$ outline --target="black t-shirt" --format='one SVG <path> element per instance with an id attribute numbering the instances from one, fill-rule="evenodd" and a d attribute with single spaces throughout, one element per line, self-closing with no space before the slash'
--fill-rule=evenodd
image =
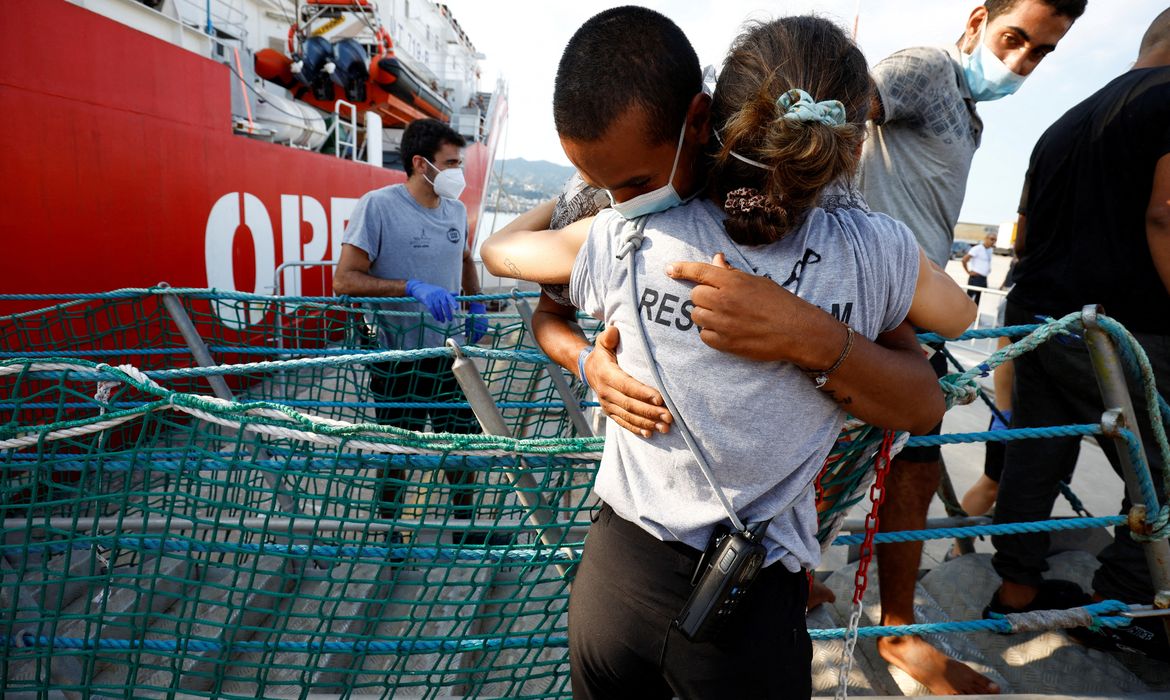
<path id="1" fill-rule="evenodd" d="M 1170 335 L 1170 298 L 1153 265 L 1146 239 L 1146 218 L 1156 162 L 1170 151 L 1170 67 L 1131 70 L 1120 76 L 1059 118 L 1038 140 L 1031 157 L 1019 212 L 1025 215 L 1024 252 L 1014 272 L 1015 284 L 1009 299 L 1033 311 L 1058 317 L 1093 303 L 1104 305 L 1105 312 L 1135 331 Z"/>

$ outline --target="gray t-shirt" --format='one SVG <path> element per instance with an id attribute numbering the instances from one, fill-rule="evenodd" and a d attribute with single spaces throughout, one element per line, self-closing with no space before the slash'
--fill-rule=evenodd
<path id="1" fill-rule="evenodd" d="M 414 279 L 441 287 L 457 295 L 461 288 L 463 252 L 467 245 L 467 213 L 462 202 L 442 197 L 438 208 L 430 209 L 419 204 L 402 183 L 369 192 L 359 199 L 341 240 L 365 251 L 371 261 L 370 274 L 383 279 Z M 422 304 L 413 302 L 377 305 L 373 308 L 391 312 L 376 314 L 379 342 L 385 349 L 412 349 L 442 346 L 447 337 L 453 337 L 462 343 L 463 321 L 458 319 L 446 324 L 436 322 Z"/>
<path id="2" fill-rule="evenodd" d="M 708 261 L 720 251 L 734 267 L 768 276 L 801 298 L 838 317 L 868 339 L 899 325 L 908 311 L 916 283 L 919 249 L 905 225 L 861 208 L 813 209 L 800 229 L 771 245 L 744 247 L 734 244 L 723 229 L 724 212 L 705 199 L 650 216 L 641 250 L 634 254 L 640 313 L 666 388 L 739 516 L 752 523 L 776 516 L 766 533 L 767 563 L 782 561 L 787 570 L 816 566 L 820 557 L 812 483 L 840 431 L 845 413 L 796 367 L 788 363 L 751 361 L 705 346 L 691 317 L 690 283 L 672 280 L 663 268 L 673 261 Z M 615 512 L 658 538 L 704 548 L 712 525 L 729 520 L 677 429 L 645 439 L 616 428 L 608 432 L 595 491 Z M 622 369 L 644 383 L 653 384 L 631 302 L 627 260 L 615 260 L 623 231 L 634 225 L 612 211 L 600 212 L 575 263 L 570 285 L 573 304 L 621 331 L 618 360 Z"/>
<path id="3" fill-rule="evenodd" d="M 957 48 L 916 47 L 894 53 L 874 66 L 872 73 L 885 112 L 881 124 L 870 121 L 859 170 L 859 186 L 873 210 L 883 212 L 907 224 L 930 260 L 943 267 L 949 259 L 953 233 L 962 205 L 973 155 L 980 144 L 982 125 L 960 65 Z"/>

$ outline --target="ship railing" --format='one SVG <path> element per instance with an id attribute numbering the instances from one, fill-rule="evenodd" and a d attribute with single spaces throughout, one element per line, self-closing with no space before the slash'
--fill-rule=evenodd
<path id="1" fill-rule="evenodd" d="M 490 131 L 498 121 L 497 114 L 501 101 L 504 99 L 503 93 L 507 90 L 504 82 L 502 79 L 497 81 L 496 89 L 492 93 L 485 113 L 484 122 L 481 126 L 481 135 L 479 140 L 486 142 Z"/>
<path id="2" fill-rule="evenodd" d="M 275 296 L 279 297 L 290 296 L 300 296 L 304 279 L 303 271 L 308 268 L 317 267 L 319 273 L 320 289 L 325 290 L 330 289 L 331 278 L 325 272 L 337 266 L 337 261 L 330 260 L 308 261 L 294 261 L 282 262 L 275 270 L 272 289 Z M 296 309 L 298 304 L 281 304 L 281 308 L 274 314 L 274 324 L 276 329 L 275 340 L 277 348 L 284 349 L 284 336 L 283 319 L 284 315 Z"/>
<path id="3" fill-rule="evenodd" d="M 470 106 L 461 108 L 452 115 L 452 127 L 461 135 L 471 141 L 481 141 L 485 122 L 483 113 L 478 107 Z"/>
<path id="4" fill-rule="evenodd" d="M 199 27 L 208 35 L 214 36 L 218 33 L 227 34 L 243 41 L 247 34 L 247 13 L 242 3 L 235 0 L 175 0 L 173 5 L 176 13 L 183 23 Z"/>
<path id="5" fill-rule="evenodd" d="M 279 296 L 300 296 L 302 292 L 303 275 L 296 275 L 296 270 L 314 267 L 320 268 L 319 273 L 320 289 L 325 290 L 329 289 L 326 272 L 328 268 L 336 267 L 338 263 L 333 260 L 294 260 L 280 263 L 274 273 L 273 284 L 271 288 L 274 295 Z"/>
<path id="6" fill-rule="evenodd" d="M 342 100 L 337 100 L 334 106 L 332 123 L 326 132 L 324 143 L 328 144 L 332 136 L 334 148 L 334 155 L 339 158 L 348 158 L 356 162 L 359 158 L 359 127 L 356 106 L 352 103 Z M 348 116 L 344 116 L 344 112 L 348 112 Z"/>

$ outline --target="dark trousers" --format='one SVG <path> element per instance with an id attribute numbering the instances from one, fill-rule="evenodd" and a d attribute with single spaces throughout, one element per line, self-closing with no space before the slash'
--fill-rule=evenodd
<path id="1" fill-rule="evenodd" d="M 968 286 L 987 288 L 988 286 L 988 280 L 987 276 L 975 274 L 969 274 Z M 973 299 L 976 304 L 979 304 L 981 297 L 981 292 L 974 290 L 967 290 L 968 295 Z"/>
<path id="2" fill-rule="evenodd" d="M 1099 422 L 1104 408 L 1087 349 L 1081 341 L 1054 339 L 1016 359 L 1012 428 L 1036 427 Z M 1059 490 L 1059 481 L 1070 479 L 1079 453 L 1080 437 L 1020 440 L 1007 443 L 995 514 L 996 524 L 1043 520 L 1049 518 Z M 1095 593 L 1129 602 L 1152 602 L 1153 587 L 1141 544 L 1131 539 L 1128 527 L 1120 526 L 1114 530 L 1114 542 L 1099 554 L 1100 565 L 1092 581 Z M 993 536 L 995 569 L 1005 581 L 1038 586 L 1047 567 L 1045 559 L 1050 545 L 1047 533 Z M 1170 336 L 1134 334 L 1148 355 L 1157 378 L 1159 392 L 1165 395 L 1170 388 Z M 1129 388 L 1158 493 L 1162 494 L 1161 459 L 1152 435 L 1140 385 L 1130 380 Z M 1034 313 L 1009 300 L 1005 318 L 1006 325 L 1035 323 Z M 1097 438 L 1115 472 L 1121 474 L 1120 463 L 1112 440 Z M 1122 502 L 1121 513 L 1127 513 L 1131 503 L 1127 495 Z M 1124 492 L 1123 483 L 1117 483 L 1117 490 Z"/>
<path id="3" fill-rule="evenodd" d="M 438 357 L 412 361 L 396 361 L 371 364 L 369 388 L 372 402 L 466 402 L 465 398 L 451 370 L 453 359 Z M 416 408 L 376 407 L 375 411 L 377 422 L 420 432 L 426 429 L 428 421 L 434 431 L 464 434 L 481 432 L 473 411 L 467 408 Z M 396 519 L 400 514 L 404 472 L 400 469 L 383 468 L 380 473 L 382 485 L 382 518 Z M 471 517 L 475 489 L 455 488 L 452 495 L 453 517 L 466 519 Z M 463 467 L 448 466 L 444 471 L 445 479 L 453 486 L 467 486 L 475 483 L 475 473 Z"/>
<path id="4" fill-rule="evenodd" d="M 671 625 L 691 593 L 691 580 L 700 552 L 680 543 L 660 541 L 604 506 L 588 534 L 582 561 L 572 587 L 569 609 L 569 644 L 573 697 L 578 699 L 653 698 L 810 698 L 812 645 L 805 624 L 808 582 L 804 572 L 789 573 L 779 562 L 762 570 L 734 614 L 712 642 L 692 643 Z"/>

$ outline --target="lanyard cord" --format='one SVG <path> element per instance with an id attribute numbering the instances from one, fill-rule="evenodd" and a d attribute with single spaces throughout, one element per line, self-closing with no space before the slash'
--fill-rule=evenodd
<path id="1" fill-rule="evenodd" d="M 662 395 L 664 402 L 674 418 L 674 423 L 696 460 L 701 471 L 712 488 L 736 530 L 742 532 L 748 531 L 736 514 L 725 494 L 715 480 L 712 472 L 706 460 L 665 387 L 650 347 L 648 335 L 640 317 L 634 252 L 638 250 L 644 237 L 644 231 L 648 217 L 644 216 L 636 220 L 633 230 L 627 234 L 617 255 L 618 260 L 627 257 L 632 306 L 640 338 L 656 387 Z"/>
<path id="2" fill-rule="evenodd" d="M 644 216 L 637 219 L 632 230 L 626 233 L 616 257 L 620 260 L 627 257 L 632 306 L 639 337 L 655 384 L 674 419 L 674 424 L 680 432 L 704 476 L 712 488 L 736 530 L 749 534 L 754 538 L 765 532 L 769 524 L 780 514 L 790 509 L 815 488 L 818 480 L 814 478 L 774 516 L 746 527 L 736 514 L 728 498 L 715 480 L 713 473 L 666 388 L 650 348 L 648 335 L 640 315 L 634 252 L 639 250 L 645 235 L 644 230 L 649 216 Z"/>

